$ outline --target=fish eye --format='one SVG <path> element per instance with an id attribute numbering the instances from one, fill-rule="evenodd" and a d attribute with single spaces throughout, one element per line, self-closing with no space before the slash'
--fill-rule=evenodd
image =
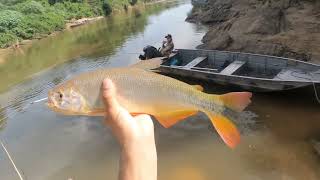
<path id="1" fill-rule="evenodd" d="M 63 94 L 61 93 L 59 93 L 59 97 L 62 98 L 63 98 Z"/>

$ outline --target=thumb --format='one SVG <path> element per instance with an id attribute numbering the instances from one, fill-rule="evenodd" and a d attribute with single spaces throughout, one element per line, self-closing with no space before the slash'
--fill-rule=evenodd
<path id="1" fill-rule="evenodd" d="M 105 105 L 106 115 L 109 119 L 114 120 L 116 120 L 118 117 L 120 110 L 120 106 L 116 98 L 116 89 L 113 83 L 110 79 L 104 79 L 102 85 L 102 91 L 103 101 Z"/>

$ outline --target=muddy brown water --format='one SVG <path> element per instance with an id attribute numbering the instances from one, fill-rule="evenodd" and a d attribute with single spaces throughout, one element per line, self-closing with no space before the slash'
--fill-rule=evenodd
<path id="1" fill-rule="evenodd" d="M 96 179 L 116 179 L 118 170 L 119 149 L 109 130 L 102 125 L 101 118 L 81 117 L 68 117 L 57 114 L 49 110 L 43 103 L 28 104 L 33 101 L 45 97 L 48 90 L 63 81 L 82 72 L 99 68 L 124 66 L 136 62 L 137 53 L 147 44 L 154 44 L 158 47 L 164 35 L 169 32 L 173 35 L 176 47 L 181 48 L 193 48 L 197 46 L 206 31 L 205 27 L 184 22 L 186 15 L 192 8 L 189 2 L 179 2 L 145 12 L 138 16 L 120 17 L 117 21 L 107 20 L 76 29 L 74 33 L 68 31 L 51 38 L 37 42 L 29 49 L 25 55 L 18 58 L 19 62 L 13 63 L 7 67 L 20 67 L 16 78 L 13 72 L 6 76 L 19 82 L 0 95 L 0 116 L 3 120 L 1 124 L 0 137 L 6 144 L 23 176 L 27 179 L 46 179 L 51 180 L 71 178 L 75 180 Z M 234 151 L 225 146 L 212 127 L 204 113 L 193 116 L 169 129 L 164 129 L 155 120 L 155 128 L 158 156 L 158 179 L 165 180 L 211 180 L 218 179 L 263 180 L 276 179 L 283 180 L 320 179 L 320 160 L 309 141 L 320 136 L 320 107 L 315 101 L 311 90 L 303 90 L 296 92 L 254 94 L 253 102 L 244 113 L 230 115 L 240 129 L 242 136 L 242 142 Z M 0 150 L 0 179 L 18 179 L 4 152 Z M 233 89 L 224 87 L 208 82 L 186 79 L 181 79 L 192 84 L 200 84 L 204 86 L 206 92 L 219 93 L 233 91 Z M 30 71 L 31 59 L 38 61 L 35 69 Z M 25 81 L 20 83 L 21 76 L 30 76 Z M 3 84 L 9 80 L 1 76 Z M 41 63 L 41 59 L 45 59 L 50 62 Z M 47 69 L 36 74 L 40 69 Z M 70 49 L 71 44 L 75 46 Z M 55 63 L 59 64 L 51 67 Z M 19 61 L 28 61 L 24 63 Z"/>

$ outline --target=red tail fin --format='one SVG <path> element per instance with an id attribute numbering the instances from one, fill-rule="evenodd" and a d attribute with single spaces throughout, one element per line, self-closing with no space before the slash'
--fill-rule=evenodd
<path id="1" fill-rule="evenodd" d="M 231 92 L 233 93 L 228 93 L 220 96 L 219 98 L 221 99 L 224 104 L 224 105 L 233 110 L 240 112 L 244 110 L 251 102 L 252 93 L 250 92 Z"/>

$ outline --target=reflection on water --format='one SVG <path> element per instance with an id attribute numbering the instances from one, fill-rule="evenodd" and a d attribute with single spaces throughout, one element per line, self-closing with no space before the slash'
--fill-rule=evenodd
<path id="1" fill-rule="evenodd" d="M 7 67 L 20 69 L 16 76 L 12 72 L 8 76 L 8 81 L 19 82 L 24 77 L 56 63 L 60 64 L 30 77 L 28 80 L 15 86 L 8 91 L 0 95 L 0 117 L 6 117 L 6 122 L 0 132 L 1 139 L 4 139 L 16 163 L 27 179 L 47 179 L 51 180 L 72 178 L 77 180 L 96 179 L 116 179 L 118 170 L 119 149 L 109 130 L 102 125 L 101 118 L 83 117 L 70 117 L 62 116 L 51 111 L 42 103 L 28 104 L 33 101 L 45 97 L 48 90 L 63 81 L 79 73 L 103 67 L 125 66 L 137 61 L 138 52 L 147 44 L 159 46 L 165 34 L 170 32 L 173 36 L 177 48 L 193 48 L 198 45 L 206 29 L 202 26 L 191 24 L 184 22 L 186 15 L 191 9 L 191 4 L 183 2 L 164 8 L 156 8 L 136 16 L 102 21 L 73 31 L 67 32 L 34 44 L 23 62 L 12 61 Z M 319 161 L 310 144 L 309 139 L 320 135 L 319 106 L 314 103 L 311 92 L 304 92 L 297 93 L 269 94 L 254 94 L 253 103 L 244 113 L 230 115 L 238 126 L 242 135 L 242 143 L 234 151 L 226 147 L 211 126 L 207 117 L 201 113 L 189 118 L 169 129 L 164 129 L 156 122 L 155 129 L 158 154 L 159 180 L 179 180 L 189 179 L 196 180 L 229 179 L 252 180 L 267 180 L 274 179 L 285 180 L 320 179 Z M 16 175 L 4 153 L 0 150 L 0 179 L 16 179 Z M 192 84 L 200 84 L 204 86 L 206 92 L 219 93 L 230 91 L 230 89 L 222 88 L 211 83 L 188 80 Z M 7 84 L 1 88 L 10 86 L 5 79 L 0 80 Z M 30 61 L 37 58 L 36 62 Z"/>

